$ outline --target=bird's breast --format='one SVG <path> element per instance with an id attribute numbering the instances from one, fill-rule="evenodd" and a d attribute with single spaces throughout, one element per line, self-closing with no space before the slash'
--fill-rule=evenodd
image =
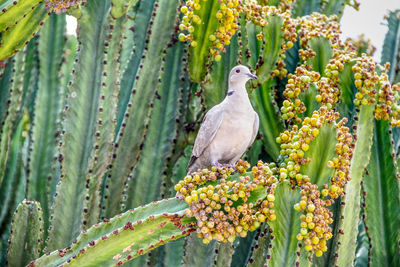
<path id="1" fill-rule="evenodd" d="M 248 146 L 253 134 L 254 112 L 248 113 L 237 112 L 232 114 L 225 114 L 224 118 L 218 131 L 216 135 L 213 140 L 211 150 L 212 150 L 219 154 L 220 159 L 228 161 L 240 154 L 244 153 Z"/>

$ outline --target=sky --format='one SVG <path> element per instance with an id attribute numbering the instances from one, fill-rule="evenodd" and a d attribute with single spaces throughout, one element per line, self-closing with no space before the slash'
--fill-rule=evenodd
<path id="1" fill-rule="evenodd" d="M 359 11 L 357 11 L 352 8 L 347 6 L 344 11 L 341 21 L 342 39 L 344 40 L 349 37 L 355 38 L 362 34 L 364 34 L 366 38 L 370 39 L 372 44 L 377 48 L 374 55 L 374 60 L 380 62 L 381 52 L 384 39 L 387 29 L 386 21 L 384 20 L 384 16 L 388 14 L 390 10 L 400 9 L 400 0 L 359 0 L 360 6 Z"/>
<path id="2" fill-rule="evenodd" d="M 356 38 L 363 33 L 366 38 L 370 39 L 372 44 L 376 47 L 374 58 L 377 62 L 380 62 L 381 52 L 384 39 L 387 29 L 384 17 L 388 12 L 390 10 L 400 9 L 400 0 L 358 0 L 360 3 L 359 11 L 354 10 L 353 8 L 348 6 L 345 8 L 343 16 L 341 20 L 342 32 L 342 39 L 344 40 L 349 37 Z M 67 30 L 69 34 L 74 34 L 76 27 L 76 20 L 72 17 L 68 16 L 67 21 L 68 28 Z"/>

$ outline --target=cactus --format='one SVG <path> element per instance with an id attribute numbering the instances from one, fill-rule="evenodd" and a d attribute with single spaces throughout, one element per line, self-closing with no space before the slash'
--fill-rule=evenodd
<path id="1" fill-rule="evenodd" d="M 41 245 L 43 241 L 43 233 L 44 235 L 43 227 L 42 210 L 39 203 L 34 201 L 32 202 L 24 200 L 18 206 L 14 214 L 12 222 L 12 227 L 9 241 L 9 245 L 7 255 L 7 261 L 10 266 L 22 266 L 28 264 L 31 260 L 36 258 L 39 256 L 41 249 Z"/>
<path id="2" fill-rule="evenodd" d="M 381 64 L 374 63 L 370 55 L 373 50 L 366 40 L 340 40 L 339 21 L 345 5 L 357 8 L 358 2 L 337 0 L 323 1 L 290 0 L 272 1 L 162 0 L 10 1 L 1 2 L 0 83 L 0 264 L 11 266 L 99 266 L 120 265 L 133 266 L 154 265 L 175 266 L 333 266 L 396 265 L 399 261 L 399 182 L 398 163 L 400 113 L 399 100 L 399 75 L 400 11 L 392 11 L 387 18 L 388 24 Z M 196 132 L 206 111 L 225 97 L 228 71 L 237 64 L 249 65 L 260 79 L 248 84 L 248 90 L 252 103 L 260 118 L 260 134 L 251 148 L 233 169 L 212 167 L 187 174 L 185 170 Z M 78 20 L 77 36 L 65 36 L 65 12 Z"/>

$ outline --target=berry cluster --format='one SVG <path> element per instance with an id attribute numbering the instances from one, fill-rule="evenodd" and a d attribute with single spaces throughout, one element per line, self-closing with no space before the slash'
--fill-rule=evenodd
<path id="1" fill-rule="evenodd" d="M 213 239 L 223 242 L 233 242 L 237 236 L 245 237 L 248 231 L 253 231 L 259 227 L 261 223 L 270 220 L 275 220 L 276 216 L 273 208 L 275 198 L 274 194 L 277 180 L 271 169 L 275 165 L 270 165 L 260 162 L 252 168 L 251 175 L 246 172 L 251 165 L 247 162 L 239 161 L 235 167 L 242 175 L 232 175 L 233 169 L 226 167 L 220 168 L 212 167 L 211 170 L 205 169 L 203 171 L 195 172 L 187 176 L 174 187 L 177 192 L 177 197 L 183 199 L 190 205 L 186 212 L 187 217 L 195 217 L 197 221 L 197 235 L 202 238 L 204 243 L 208 243 Z"/>
<path id="2" fill-rule="evenodd" d="M 305 212 L 300 216 L 301 222 L 301 230 L 297 237 L 299 241 L 303 240 L 306 251 L 313 251 L 318 258 L 327 250 L 326 243 L 332 236 L 332 228 L 328 225 L 332 223 L 332 213 L 326 208 L 333 203 L 334 199 L 343 194 L 344 185 L 349 181 L 349 169 L 352 156 L 352 136 L 349 132 L 348 128 L 344 126 L 347 121 L 345 118 L 336 124 L 337 132 L 337 143 L 335 149 L 337 156 L 328 162 L 328 167 L 334 169 L 334 173 L 331 179 L 331 185 L 324 184 L 323 188 L 320 193 L 317 185 L 311 183 L 311 178 L 301 173 L 301 166 L 308 164 L 312 160 L 306 157 L 306 152 L 310 149 L 310 144 L 318 135 L 321 129 L 325 125 L 334 123 L 339 118 L 339 114 L 324 106 L 322 106 L 319 111 L 314 111 L 312 118 L 306 117 L 303 121 L 300 127 L 294 124 L 291 131 L 286 131 L 277 138 L 277 142 L 281 144 L 281 155 L 286 156 L 286 160 L 279 165 L 280 180 L 289 179 L 292 185 L 300 188 L 301 200 L 293 207 L 298 211 Z M 324 199 L 327 195 L 331 198 Z"/>
<path id="3" fill-rule="evenodd" d="M 306 251 L 313 251 L 317 257 L 322 256 L 323 252 L 327 251 L 326 243 L 332 236 L 332 228 L 328 225 L 333 222 L 332 217 L 332 213 L 326 208 L 333 203 L 332 199 L 326 200 L 320 199 L 320 193 L 318 190 L 318 186 L 308 182 L 308 183 L 301 185 L 301 199 L 299 203 L 295 204 L 294 208 L 298 211 L 305 212 L 299 216 L 301 221 L 300 225 L 301 227 L 300 233 L 296 236 L 299 241 L 303 240 Z"/>
<path id="4" fill-rule="evenodd" d="M 379 81 L 379 76 L 376 74 L 375 69 L 376 65 L 372 58 L 364 54 L 358 59 L 356 63 L 352 68 L 354 75 L 355 82 L 354 83 L 357 89 L 357 94 L 356 92 L 354 102 L 355 106 L 366 105 L 376 102 L 376 98 L 377 94 L 376 86 Z"/>
<path id="5" fill-rule="evenodd" d="M 213 58 L 218 62 L 221 58 L 220 53 L 225 51 L 224 47 L 230 44 L 231 39 L 239 27 L 239 18 L 241 14 L 244 14 L 247 21 L 251 21 L 257 25 L 264 27 L 268 24 L 268 18 L 271 16 L 281 16 L 283 19 L 283 37 L 287 41 L 281 44 L 282 52 L 278 61 L 274 75 L 284 77 L 287 73 L 284 66 L 285 51 L 292 47 L 297 38 L 296 27 L 296 22 L 290 16 L 290 7 L 293 1 L 289 0 L 281 2 L 278 7 L 268 6 L 268 1 L 259 1 L 251 0 L 247 1 L 233 0 L 219 0 L 219 8 L 215 15 L 218 20 L 218 26 L 215 32 L 207 36 L 212 43 L 210 51 Z M 196 24 L 201 24 L 202 21 L 198 14 L 201 7 L 200 0 L 188 0 L 181 8 L 182 15 L 184 15 L 179 26 L 180 33 L 178 39 L 183 42 L 190 41 L 191 47 L 196 47 L 198 43 L 194 38 L 193 34 L 196 29 Z M 261 32 L 256 35 L 259 41 L 263 41 L 263 34 Z M 202 1 L 207 3 L 207 0 Z"/>
<path id="6" fill-rule="evenodd" d="M 388 80 L 388 75 L 384 72 L 379 79 L 380 88 L 378 96 L 378 100 L 377 105 L 375 111 L 375 118 L 379 120 L 383 119 L 386 120 L 390 120 L 391 125 L 394 127 L 400 127 L 400 107 L 398 103 L 400 98 L 399 94 L 400 92 L 400 83 L 394 84 L 396 85 L 391 86 Z"/>
<path id="7" fill-rule="evenodd" d="M 303 102 L 299 98 L 300 93 L 306 91 L 310 86 L 310 82 L 317 82 L 320 77 L 319 73 L 307 70 L 305 66 L 303 65 L 296 68 L 295 74 L 288 74 L 288 81 L 285 89 L 283 93 L 286 99 L 283 103 L 281 110 L 283 120 L 289 120 L 294 119 L 298 124 L 302 121 L 298 118 L 298 114 L 304 113 L 306 109 Z"/>
<path id="8" fill-rule="evenodd" d="M 337 19 L 336 14 L 329 17 L 325 15 L 317 13 L 313 13 L 309 16 L 299 18 L 297 24 L 300 28 L 298 32 L 298 37 L 299 35 L 301 49 L 299 51 L 299 55 L 301 59 L 305 61 L 309 58 L 313 57 L 317 54 L 309 47 L 309 42 L 312 38 L 317 37 L 326 37 L 331 43 L 333 48 L 344 47 L 339 38 L 340 32 L 340 26 Z"/>
<path id="9" fill-rule="evenodd" d="M 62 12 L 66 12 L 66 10 L 72 7 L 72 6 L 84 4 L 86 1 L 87 0 L 46 0 L 45 3 L 46 10 L 47 9 L 52 9 L 56 14 L 60 14 Z"/>

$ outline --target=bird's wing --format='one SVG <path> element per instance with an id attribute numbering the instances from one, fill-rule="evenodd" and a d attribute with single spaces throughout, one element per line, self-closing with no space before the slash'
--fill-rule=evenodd
<path id="1" fill-rule="evenodd" d="M 208 146 L 211 142 L 216 134 L 222 122 L 224 115 L 223 105 L 217 105 L 208 111 L 204 118 L 197 135 L 193 149 L 192 154 L 188 167 L 189 168 L 194 162 L 203 152 Z"/>
<path id="2" fill-rule="evenodd" d="M 259 117 L 257 113 L 255 112 L 254 111 L 255 117 L 254 116 L 253 130 L 253 134 L 250 142 L 248 146 L 249 148 L 252 145 L 257 135 L 259 127 Z"/>

